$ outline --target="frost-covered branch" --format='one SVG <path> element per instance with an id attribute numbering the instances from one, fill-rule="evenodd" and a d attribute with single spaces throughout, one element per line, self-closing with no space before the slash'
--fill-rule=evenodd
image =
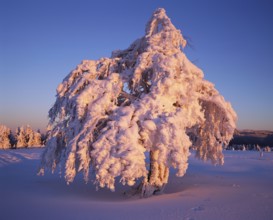
<path id="1" fill-rule="evenodd" d="M 66 182 L 72 182 L 78 171 L 83 171 L 85 180 L 88 181 L 90 168 L 95 172 L 95 183 L 100 187 L 107 187 L 114 191 L 117 178 L 122 184 L 134 185 L 137 179 L 142 178 L 141 191 L 144 196 L 148 196 L 162 189 L 168 180 L 169 168 L 174 167 L 177 171 L 177 176 L 184 176 L 188 166 L 189 148 L 194 144 L 197 148 L 197 156 L 204 160 L 208 159 L 215 163 L 223 164 L 222 148 L 231 138 L 235 127 L 236 115 L 230 104 L 226 102 L 213 85 L 205 80 L 203 72 L 189 61 L 181 49 L 185 46 L 186 42 L 180 31 L 173 26 L 164 9 L 157 9 L 147 25 L 145 36 L 137 40 L 127 49 L 112 52 L 112 58 L 103 58 L 97 61 L 84 60 L 79 66 L 68 75 L 58 87 L 56 102 L 49 112 L 49 136 L 46 148 L 42 156 L 41 173 L 46 168 L 55 169 L 57 165 L 64 161 Z M 146 166 L 146 155 L 150 155 L 150 166 Z"/>

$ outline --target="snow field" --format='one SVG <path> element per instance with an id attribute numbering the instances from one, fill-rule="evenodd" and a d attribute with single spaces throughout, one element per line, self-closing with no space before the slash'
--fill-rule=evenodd
<path id="1" fill-rule="evenodd" d="M 97 191 L 92 183 L 85 184 L 81 175 L 77 176 L 73 183 L 68 186 L 58 172 L 52 175 L 36 176 L 39 164 L 39 159 L 42 149 L 20 149 L 18 150 L 0 150 L 0 219 L 93 219 L 107 219 L 189 219 L 194 220 L 219 219 L 247 219 L 268 220 L 273 219 L 273 152 L 267 153 L 261 158 L 258 152 L 244 151 L 224 151 L 225 161 L 224 166 L 214 166 L 209 163 L 205 163 L 194 158 L 193 153 L 189 158 L 189 169 L 183 178 L 175 177 L 175 172 L 171 170 L 169 181 L 163 194 L 146 199 L 130 198 L 122 193 L 129 189 L 118 183 L 115 194 L 105 188 Z"/>

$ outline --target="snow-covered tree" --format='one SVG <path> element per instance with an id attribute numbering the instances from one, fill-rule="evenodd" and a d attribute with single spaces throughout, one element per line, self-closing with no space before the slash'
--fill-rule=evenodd
<path id="1" fill-rule="evenodd" d="M 256 147 L 260 154 L 260 157 L 263 157 L 263 151 L 261 147 L 257 144 Z"/>
<path id="2" fill-rule="evenodd" d="M 18 127 L 16 131 L 16 138 L 17 142 L 16 144 L 16 148 L 23 148 L 28 146 L 27 141 L 27 139 L 25 129 L 22 125 L 21 127 Z"/>
<path id="3" fill-rule="evenodd" d="M 41 134 L 39 130 L 38 131 L 34 132 L 36 131 L 33 132 L 34 136 L 33 145 L 32 146 L 38 147 L 42 145 L 43 145 L 42 142 Z"/>
<path id="4" fill-rule="evenodd" d="M 16 144 L 17 142 L 16 138 L 16 134 L 13 134 L 12 130 L 9 136 L 10 141 L 11 145 L 11 148 L 16 148 Z"/>
<path id="5" fill-rule="evenodd" d="M 271 152 L 271 148 L 268 146 L 267 145 L 264 149 L 265 152 Z"/>
<path id="6" fill-rule="evenodd" d="M 24 129 L 25 130 L 26 138 L 27 146 L 33 146 L 34 142 L 34 133 L 32 129 L 28 124 Z"/>
<path id="7" fill-rule="evenodd" d="M 17 148 L 24 147 L 34 147 L 41 146 L 42 144 L 41 140 L 41 136 L 40 132 L 36 132 L 28 125 L 25 127 L 23 126 L 17 129 Z"/>
<path id="8" fill-rule="evenodd" d="M 209 160 L 214 164 L 223 164 L 222 147 L 226 145 L 232 137 L 236 124 L 236 114 L 229 103 L 221 96 L 212 83 L 205 80 L 203 72 L 188 60 L 183 51 L 186 41 L 179 30 L 175 28 L 165 13 L 165 9 L 157 9 L 147 25 L 145 36 L 133 42 L 129 49 L 114 51 L 111 58 L 102 58 L 96 61 L 92 60 L 85 60 L 63 80 L 57 89 L 57 97 L 54 105 L 49 112 L 49 134 L 45 150 L 42 157 L 40 174 L 44 174 L 44 168 L 49 168 L 54 171 L 57 165 L 65 158 L 65 178 L 68 183 L 72 182 L 78 172 L 83 171 L 85 180 L 88 181 L 90 168 L 95 172 L 95 184 L 115 190 L 115 182 L 118 178 L 121 183 L 133 186 L 138 178 L 142 180 L 137 190 L 144 196 L 149 196 L 162 190 L 168 181 L 170 167 L 174 167 L 177 171 L 176 176 L 183 176 L 188 168 L 189 149 L 192 145 L 196 149 L 196 157 L 205 160 Z"/>
<path id="9" fill-rule="evenodd" d="M 28 147 L 34 147 L 41 146 L 41 135 L 40 133 L 35 131 L 28 125 L 25 130 L 26 131 L 26 135 L 27 143 Z"/>
<path id="10" fill-rule="evenodd" d="M 11 147 L 10 139 L 11 131 L 7 126 L 0 124 L 0 149 L 7 149 Z"/>

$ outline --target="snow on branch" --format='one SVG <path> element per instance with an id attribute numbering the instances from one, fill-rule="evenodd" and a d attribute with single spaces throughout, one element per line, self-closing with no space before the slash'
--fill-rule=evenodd
<path id="1" fill-rule="evenodd" d="M 210 160 L 218 165 L 223 163 L 222 147 L 227 144 L 232 137 L 236 124 L 236 114 L 229 103 L 225 101 L 212 84 L 205 80 L 203 72 L 189 61 L 181 49 L 187 44 L 180 31 L 173 26 L 164 9 L 157 9 L 146 27 L 146 35 L 133 43 L 128 49 L 112 52 L 112 58 L 103 58 L 97 61 L 91 60 L 85 60 L 63 80 L 57 89 L 57 97 L 54 105 L 49 112 L 49 135 L 47 145 L 42 157 L 41 172 L 46 168 L 55 169 L 64 159 L 65 165 L 65 178 L 68 183 L 72 182 L 75 176 L 79 171 L 83 171 L 85 180 L 88 181 L 90 169 L 95 172 L 95 183 L 100 187 L 107 187 L 114 191 L 116 178 L 123 184 L 134 185 L 137 179 L 143 178 L 143 188 L 142 193 L 149 195 L 152 185 L 155 191 L 160 189 L 167 183 L 169 167 L 177 168 L 177 176 L 183 176 L 187 170 L 188 164 L 189 148 L 194 145 L 197 149 L 197 157 L 204 160 Z M 150 154 L 150 167 L 146 163 L 146 153 Z"/>

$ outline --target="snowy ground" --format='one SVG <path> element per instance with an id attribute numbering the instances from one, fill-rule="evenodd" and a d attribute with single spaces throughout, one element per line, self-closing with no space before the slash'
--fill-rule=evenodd
<path id="1" fill-rule="evenodd" d="M 178 178 L 172 173 L 164 194 L 147 199 L 126 198 L 122 193 L 125 189 L 121 187 L 117 189 L 115 193 L 105 190 L 96 191 L 91 184 L 85 184 L 79 176 L 72 185 L 67 186 L 64 180 L 57 175 L 48 174 L 43 177 L 36 176 L 40 153 L 43 149 L 21 149 L 19 150 L 0 150 L 0 219 L 6 220 L 21 219 L 94 219 L 184 219 L 192 220 L 204 219 L 255 219 L 260 220 L 273 219 L 273 153 L 264 153 L 264 157 L 260 158 L 258 152 L 243 152 L 225 151 L 225 165 L 220 167 L 211 165 L 197 160 L 190 156 L 190 165 L 186 175 L 182 178 Z"/>

